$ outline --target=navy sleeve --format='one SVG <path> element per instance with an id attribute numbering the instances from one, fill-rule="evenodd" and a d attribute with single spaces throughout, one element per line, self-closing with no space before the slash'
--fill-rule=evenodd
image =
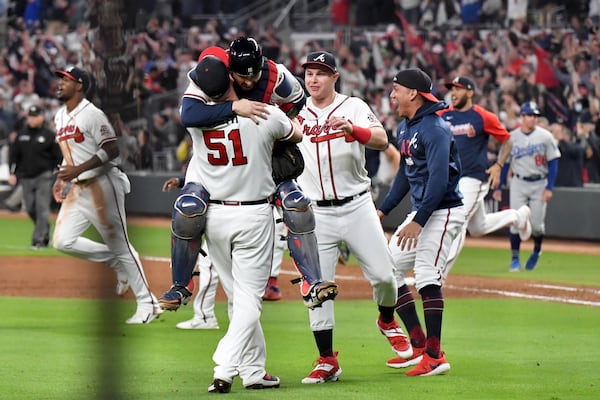
<path id="1" fill-rule="evenodd" d="M 423 227 L 426 223 L 434 210 L 436 210 L 444 198 L 449 178 L 449 168 L 450 138 L 446 132 L 442 130 L 440 126 L 436 125 L 432 125 L 426 137 L 425 149 L 427 164 L 429 175 L 426 185 L 424 195 L 420 206 L 413 220 Z"/>
<path id="2" fill-rule="evenodd" d="M 201 101 L 188 97 L 183 97 L 181 112 L 181 122 L 184 127 L 209 127 L 228 120 L 234 117 L 235 115 L 232 110 L 232 101 L 212 105 L 208 105 Z"/>
<path id="3" fill-rule="evenodd" d="M 557 157 L 556 159 L 550 160 L 548 163 L 548 173 L 546 189 L 551 191 L 553 188 L 557 174 L 558 170 L 558 164 L 559 162 Z"/>
<path id="4" fill-rule="evenodd" d="M 404 159 L 402 159 L 400 163 L 399 170 L 395 177 L 392 185 L 379 208 L 379 210 L 383 212 L 384 215 L 386 215 L 399 204 L 408 192 L 409 192 L 410 188 L 409 182 L 404 173 Z"/>
<path id="5" fill-rule="evenodd" d="M 497 187 L 496 190 L 502 190 L 502 188 L 506 183 L 507 178 L 510 167 L 510 163 L 508 162 L 506 162 L 504 166 L 502 168 L 500 178 L 500 182 Z"/>

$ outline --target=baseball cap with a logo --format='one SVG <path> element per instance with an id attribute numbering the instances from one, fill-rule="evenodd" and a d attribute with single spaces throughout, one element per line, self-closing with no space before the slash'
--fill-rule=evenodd
<path id="1" fill-rule="evenodd" d="M 305 69 L 310 66 L 320 66 L 324 67 L 328 69 L 333 73 L 337 73 L 337 69 L 335 57 L 330 53 L 323 51 L 318 51 L 309 53 L 306 60 L 301 66 Z"/>
<path id="2" fill-rule="evenodd" d="M 469 90 L 473 90 L 473 92 L 476 88 L 475 84 L 470 78 L 462 76 L 457 76 L 450 82 L 446 82 L 445 85 L 446 88 L 450 89 L 453 87 L 463 88 Z"/>
<path id="3" fill-rule="evenodd" d="M 40 107 L 36 105 L 33 105 L 29 107 L 28 111 L 28 115 L 31 116 L 37 116 L 42 115 L 43 111 Z"/>
<path id="4" fill-rule="evenodd" d="M 529 101 L 522 104 L 520 110 L 520 114 L 523 115 L 533 115 L 540 116 L 541 114 L 537 104 L 533 101 Z"/>
<path id="5" fill-rule="evenodd" d="M 90 86 L 90 79 L 88 73 L 81 69 L 77 67 L 73 66 L 69 66 L 63 70 L 56 70 L 55 73 L 58 77 L 65 77 L 78 83 L 82 84 L 83 92 L 87 92 Z"/>
<path id="6" fill-rule="evenodd" d="M 410 89 L 414 89 L 428 101 L 436 103 L 440 101 L 432 94 L 433 86 L 430 77 L 423 71 L 417 68 L 412 68 L 403 70 L 397 73 L 393 80 L 393 82 Z"/>

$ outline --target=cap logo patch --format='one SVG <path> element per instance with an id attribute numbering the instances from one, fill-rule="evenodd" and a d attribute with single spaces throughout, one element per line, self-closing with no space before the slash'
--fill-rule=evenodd
<path id="1" fill-rule="evenodd" d="M 318 61 L 324 63 L 325 63 L 325 54 L 320 54 L 320 55 L 314 58 L 313 61 Z"/>

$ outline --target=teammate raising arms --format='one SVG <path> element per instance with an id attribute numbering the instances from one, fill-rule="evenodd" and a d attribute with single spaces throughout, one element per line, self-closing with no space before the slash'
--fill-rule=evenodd
<path id="1" fill-rule="evenodd" d="M 59 78 L 57 96 L 64 104 L 55 114 L 56 137 L 64 158 L 53 188 L 53 196 L 58 203 L 62 203 L 58 214 L 52 243 L 56 249 L 94 262 L 104 262 L 114 269 L 121 285 L 130 286 L 136 297 L 137 309 L 134 315 L 125 322 L 131 324 L 143 324 L 151 322 L 162 312 L 154 295 L 150 292 L 138 254 L 129 241 L 127 233 L 124 198 L 131 188 L 128 178 L 118 167 L 119 150 L 117 144 L 117 136 L 104 113 L 84 97 L 90 86 L 90 79 L 86 72 L 76 67 L 55 71 Z M 96 242 L 81 236 L 91 223 L 103 238 L 104 243 Z"/>
<path id="2" fill-rule="evenodd" d="M 412 354 L 411 346 L 394 318 L 394 306 L 396 302 L 396 285 L 393 272 L 393 265 L 386 238 L 381 228 L 369 190 L 371 183 L 365 168 L 365 146 L 382 150 L 388 145 L 387 135 L 381 123 L 362 99 L 339 94 L 333 89 L 339 77 L 334 56 L 328 52 L 320 51 L 309 54 L 304 65 L 306 86 L 310 96 L 298 117 L 303 128 L 304 138 L 299 146 L 305 159 L 305 169 L 297 182 L 316 203 L 314 208 L 319 255 L 324 279 L 334 280 L 339 253 L 338 246 L 343 241 L 358 261 L 365 276 L 373 288 L 373 297 L 379 309 L 378 328 L 387 338 L 397 355 L 408 357 Z M 301 383 L 309 384 L 337 381 L 342 371 L 338 363 L 337 354 L 333 349 L 334 302 L 326 302 L 322 308 L 309 310 L 310 325 L 319 353 L 317 365 Z"/>
<path id="3" fill-rule="evenodd" d="M 487 149 L 488 141 L 491 135 L 500 143 L 506 143 L 510 138 L 510 134 L 500 123 L 496 115 L 477 105 L 473 105 L 473 98 L 476 88 L 472 80 L 467 77 L 457 77 L 446 85 L 451 91 L 452 106 L 448 109 L 441 110 L 438 114 L 447 122 L 454 136 L 461 162 L 462 174 L 459 183 L 459 189 L 462 194 L 466 215 L 466 223 L 463 229 L 452 245 L 443 274 L 446 278 L 456 260 L 464 244 L 467 229 L 472 236 L 482 236 L 507 226 L 511 226 L 514 230 L 519 232 L 521 240 L 527 240 L 531 234 L 531 225 L 529 221 L 530 210 L 527 205 L 523 205 L 517 210 L 509 209 L 490 214 L 486 213 L 484 200 L 490 189 L 487 167 Z M 494 167 L 499 171 L 499 164 Z"/>
<path id="4" fill-rule="evenodd" d="M 429 76 L 419 69 L 406 69 L 398 73 L 393 80 L 393 88 L 390 96 L 394 104 L 398 115 L 405 118 L 399 125 L 397 131 L 398 142 L 402 157 L 399 170 L 390 189 L 378 211 L 381 219 L 400 203 L 406 194 L 411 191 L 412 211 L 394 233 L 389 244 L 395 262 L 398 287 L 398 300 L 396 308 L 409 333 L 413 348 L 412 357 L 399 356 L 405 360 L 399 368 L 419 363 L 405 375 L 410 376 L 427 376 L 440 374 L 449 370 L 450 366 L 441 347 L 442 318 L 444 307 L 442 289 L 443 279 L 442 272 L 452 244 L 463 228 L 465 215 L 458 184 L 461 173 L 461 164 L 453 136 L 448 126 L 436 113 L 447 106 L 431 93 L 432 84 Z M 417 289 L 422 299 L 426 330 L 425 336 L 416 312 L 414 299 L 404 280 L 405 274 L 411 267 L 414 271 Z"/>

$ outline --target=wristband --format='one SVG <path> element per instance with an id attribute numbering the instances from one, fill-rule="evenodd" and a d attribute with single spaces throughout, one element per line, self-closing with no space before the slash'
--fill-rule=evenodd
<path id="1" fill-rule="evenodd" d="M 498 162 L 494 163 L 499 166 L 501 168 L 503 168 L 503 164 L 501 164 Z"/>
<path id="2" fill-rule="evenodd" d="M 370 139 L 372 134 L 370 130 L 370 129 L 353 125 L 352 124 L 352 129 L 351 136 L 353 136 L 358 142 L 362 144 L 366 144 Z"/>
<path id="3" fill-rule="evenodd" d="M 109 156 L 108 154 L 105 150 L 101 148 L 94 154 L 102 161 L 100 162 L 105 163 L 109 160 Z"/>

